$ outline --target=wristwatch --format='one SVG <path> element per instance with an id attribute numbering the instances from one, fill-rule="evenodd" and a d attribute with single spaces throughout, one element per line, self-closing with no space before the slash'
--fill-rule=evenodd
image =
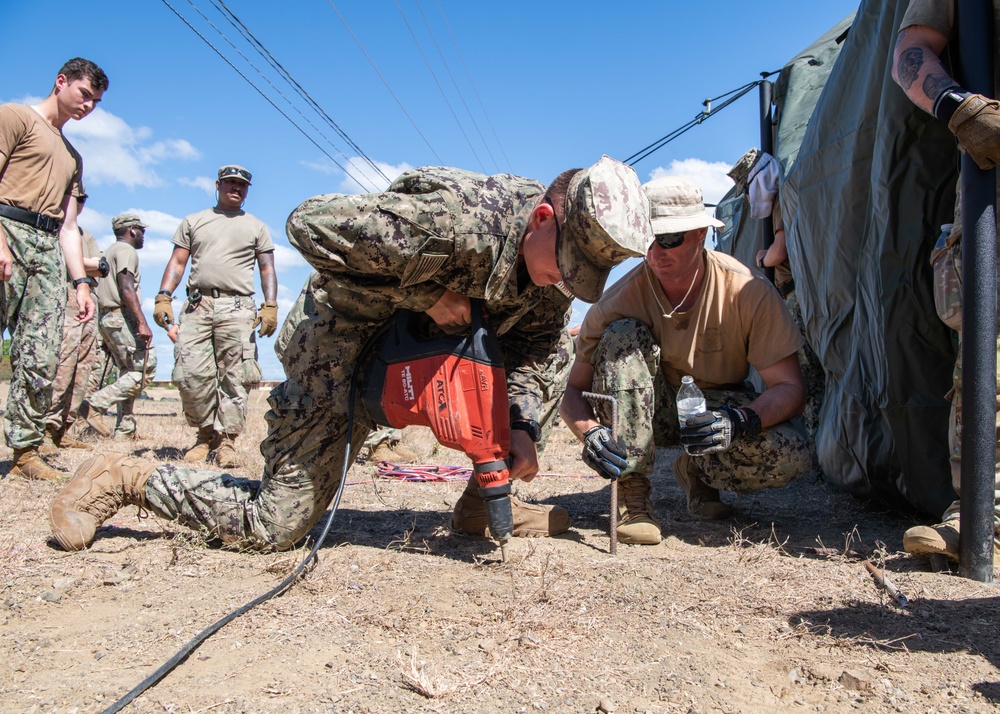
<path id="1" fill-rule="evenodd" d="M 538 422 L 531 420 L 516 420 L 511 423 L 510 428 L 512 430 L 522 430 L 528 433 L 529 436 L 534 443 L 538 443 L 541 438 L 541 427 Z"/>
<path id="2" fill-rule="evenodd" d="M 90 277 L 83 277 L 79 278 L 73 280 L 73 287 L 76 288 L 83 284 L 91 285 Z"/>

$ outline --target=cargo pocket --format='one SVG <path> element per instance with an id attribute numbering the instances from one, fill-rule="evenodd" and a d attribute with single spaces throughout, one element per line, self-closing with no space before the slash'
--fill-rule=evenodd
<path id="1" fill-rule="evenodd" d="M 935 305 L 938 316 L 947 326 L 956 331 L 961 331 L 962 313 L 962 275 L 961 252 L 961 235 L 949 236 L 943 233 L 932 250 L 931 259 L 933 270 L 933 289 Z"/>
<path id="2" fill-rule="evenodd" d="M 251 389 L 255 388 L 260 384 L 262 377 L 262 372 L 256 358 L 257 351 L 255 342 L 244 342 L 243 347 L 242 374 L 242 383 L 245 389 Z"/>

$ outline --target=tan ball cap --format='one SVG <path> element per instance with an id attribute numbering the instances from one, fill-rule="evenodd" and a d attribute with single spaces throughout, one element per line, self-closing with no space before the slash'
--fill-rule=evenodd
<path id="1" fill-rule="evenodd" d="M 569 184 L 566 197 L 564 224 L 556 250 L 558 266 L 565 285 L 575 297 L 588 302 L 595 302 L 600 298 L 611 269 L 627 258 L 644 256 L 654 239 L 649 219 L 649 203 L 634 169 L 605 155 L 594 165 L 577 173 Z"/>
<path id="2" fill-rule="evenodd" d="M 245 182 L 249 185 L 251 185 L 252 174 L 247 169 L 239 165 L 230 164 L 219 167 L 218 174 L 218 180 L 229 178 L 240 180 Z"/>

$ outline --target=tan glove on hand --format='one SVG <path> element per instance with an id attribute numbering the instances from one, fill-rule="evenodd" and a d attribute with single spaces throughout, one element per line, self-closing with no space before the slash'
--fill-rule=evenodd
<path id="1" fill-rule="evenodd" d="M 947 125 L 959 141 L 959 147 L 969 155 L 982 170 L 989 170 L 996 166 L 1000 157 L 1000 102 L 978 94 L 969 95 L 958 107 Z"/>
<path id="2" fill-rule="evenodd" d="M 154 300 L 154 322 L 162 328 L 167 329 L 170 325 L 174 323 L 174 316 L 171 301 L 171 295 L 157 294 Z"/>
<path id="3" fill-rule="evenodd" d="M 274 334 L 277 326 L 277 303 L 264 303 L 259 309 L 253 328 L 260 326 L 259 335 L 265 337 Z"/>

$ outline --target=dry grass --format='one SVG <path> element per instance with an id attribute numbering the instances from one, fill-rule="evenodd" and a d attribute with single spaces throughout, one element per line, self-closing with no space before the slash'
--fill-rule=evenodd
<path id="1" fill-rule="evenodd" d="M 584 712 L 604 704 L 620 712 L 755 711 L 992 711 L 1000 695 L 993 685 L 1000 660 L 993 589 L 924 570 L 897 550 L 907 520 L 865 511 L 849 498 L 804 477 L 785 490 L 727 499 L 737 508 L 734 522 L 707 523 L 690 519 L 669 468 L 673 453 L 662 451 L 654 477 L 654 504 L 667 540 L 658 547 L 620 546 L 617 558 L 608 555 L 606 482 L 582 479 L 578 444 L 565 429 L 555 431 L 542 458 L 542 471 L 558 474 L 516 486 L 523 499 L 565 505 L 576 525 L 564 538 L 515 540 L 506 564 L 488 540 L 455 536 L 446 525 L 463 483 L 373 482 L 373 464 L 354 464 L 334 526 L 315 563 L 291 589 L 228 624 L 128 711 L 302 712 Z M 85 553 L 63 554 L 48 541 L 46 509 L 58 485 L 0 478 L 0 663 L 0 711 L 102 711 L 209 624 L 270 589 L 300 564 L 311 543 L 285 553 L 261 554 L 215 549 L 198 532 L 154 518 L 139 519 L 131 508 L 117 514 Z M 181 422 L 179 403 L 155 399 L 138 404 L 145 442 L 123 444 L 85 434 L 100 450 L 124 449 L 157 461 L 176 461 L 195 433 Z M 264 466 L 257 447 L 265 432 L 262 395 L 257 394 L 247 435 L 236 441 L 242 464 L 235 474 L 254 478 Z M 426 463 L 465 465 L 463 456 L 438 447 L 424 430 L 407 429 L 406 447 Z M 870 557 L 912 600 L 906 611 L 889 606 L 860 563 Z M 847 691 L 839 678 L 845 670 L 866 675 L 867 689 Z M 56 463 L 70 470 L 89 454 L 64 452 Z"/>

